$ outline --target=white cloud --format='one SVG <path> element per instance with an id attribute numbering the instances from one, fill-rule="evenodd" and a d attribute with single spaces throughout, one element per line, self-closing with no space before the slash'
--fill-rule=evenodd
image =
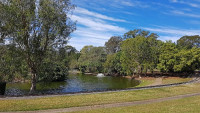
<path id="1" fill-rule="evenodd" d="M 171 40 L 171 41 L 175 42 L 182 37 L 178 36 L 160 36 L 159 39 L 163 41 L 167 41 Z"/>
<path id="2" fill-rule="evenodd" d="M 87 17 L 83 16 L 80 16 L 74 15 L 70 18 L 73 20 L 77 20 L 78 24 L 84 25 L 85 27 L 90 28 L 94 30 L 103 31 L 119 31 L 117 32 L 125 31 L 125 29 L 117 26 L 113 25 L 110 24 L 105 22 L 106 21 L 95 19 L 94 17 L 92 18 Z"/>
<path id="3" fill-rule="evenodd" d="M 198 18 L 200 18 L 200 15 L 199 14 L 187 13 L 186 13 L 182 11 L 175 10 L 171 11 L 170 15 L 172 13 L 178 15 L 191 17 Z"/>
<path id="4" fill-rule="evenodd" d="M 161 3 L 157 2 L 152 2 L 153 5 L 157 5 L 153 7 L 155 7 L 159 6 L 161 8 L 174 9 L 175 9 L 173 6 Z"/>
<path id="5" fill-rule="evenodd" d="M 122 4 L 126 6 L 133 6 L 131 7 L 136 6 L 131 2 L 125 1 L 121 1 Z"/>
<path id="6" fill-rule="evenodd" d="M 127 22 L 125 20 L 112 18 L 113 17 L 108 17 L 108 16 L 93 12 L 83 8 L 78 7 L 75 11 L 76 14 L 82 14 L 96 17 L 97 18 L 107 20 L 119 22 Z"/>
<path id="7" fill-rule="evenodd" d="M 82 46 L 89 45 L 100 46 L 104 46 L 104 44 L 111 36 L 120 35 L 127 31 L 126 29 L 118 26 L 113 23 L 114 22 L 125 22 L 125 20 L 117 19 L 104 15 L 94 12 L 92 12 L 82 8 L 78 8 L 78 9 L 74 14 L 71 18 L 73 21 L 77 21 L 77 29 L 72 35 L 72 39 L 70 39 L 69 44 L 77 48 L 77 50 L 79 50 L 84 47 Z"/>
<path id="8" fill-rule="evenodd" d="M 143 2 L 138 0 L 120 0 L 120 2 L 119 2 L 120 4 L 119 5 L 130 6 L 130 7 L 149 8 L 149 7 L 152 7 L 147 3 L 146 2 Z M 120 3 L 121 2 L 121 3 Z"/>
<path id="9" fill-rule="evenodd" d="M 187 2 L 182 0 L 169 0 L 174 3 L 178 3 L 188 5 L 195 8 L 200 8 L 200 4 L 194 3 L 190 2 L 192 1 Z"/>
<path id="10" fill-rule="evenodd" d="M 163 27 L 157 28 L 153 28 L 143 27 L 142 29 L 148 30 L 149 31 L 161 33 L 173 35 L 183 36 L 184 35 L 199 35 L 200 34 L 200 30 L 194 30 L 186 29 L 188 30 L 184 29 L 180 29 L 170 28 Z"/>
<path id="11" fill-rule="evenodd" d="M 72 37 L 74 37 L 69 41 L 70 45 L 71 45 L 75 47 L 76 47 L 77 50 L 81 50 L 85 45 L 103 46 L 106 41 L 112 36 L 113 36 L 113 34 L 105 32 L 103 33 L 100 31 L 93 30 L 89 28 L 83 28 L 79 27 Z"/>
<path id="12" fill-rule="evenodd" d="M 142 27 L 142 29 L 144 29 L 158 34 L 159 35 L 161 36 L 158 38 L 164 41 L 167 40 L 172 40 L 174 42 L 183 36 L 188 35 L 188 36 L 193 35 L 200 35 L 200 28 L 199 30 L 189 29 L 181 29 L 169 27 L 159 27 L 159 26 L 155 28 L 146 27 Z"/>

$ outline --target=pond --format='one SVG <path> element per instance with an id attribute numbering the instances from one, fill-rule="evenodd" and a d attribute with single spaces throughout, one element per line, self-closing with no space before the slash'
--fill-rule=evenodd
<path id="1" fill-rule="evenodd" d="M 63 82 L 58 82 L 42 83 L 38 83 L 37 86 L 37 93 L 38 95 L 47 94 L 53 94 L 72 93 L 84 92 L 103 91 L 112 90 L 123 89 L 137 86 L 138 84 L 139 86 L 139 81 L 135 80 L 133 80 L 121 77 L 113 77 L 109 76 L 103 77 L 99 77 L 91 75 L 69 75 L 67 80 Z M 13 83 L 11 84 L 7 84 L 6 91 L 5 95 L 6 94 L 8 96 L 18 96 L 27 95 L 29 91 L 31 84 L 29 83 Z"/>

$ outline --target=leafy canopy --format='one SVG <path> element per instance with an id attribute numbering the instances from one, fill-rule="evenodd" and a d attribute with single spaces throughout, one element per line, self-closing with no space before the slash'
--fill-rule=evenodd
<path id="1" fill-rule="evenodd" d="M 31 92 L 36 89 L 36 83 L 40 69 L 39 68 L 43 63 L 43 61 L 47 55 L 48 51 L 52 49 L 58 48 L 66 44 L 69 38 L 71 32 L 75 31 L 75 23 L 71 21 L 69 14 L 74 7 L 69 0 L 1 0 L 0 3 L 0 41 L 9 40 L 10 43 L 14 43 L 23 53 L 21 55 L 25 57 L 28 67 L 32 76 L 32 83 Z"/>

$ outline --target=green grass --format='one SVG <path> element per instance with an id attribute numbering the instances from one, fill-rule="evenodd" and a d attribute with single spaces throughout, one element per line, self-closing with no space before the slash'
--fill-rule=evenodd
<path id="1" fill-rule="evenodd" d="M 192 80 L 192 78 L 182 78 L 174 77 L 171 77 L 167 78 L 163 78 L 162 82 L 164 83 L 162 84 L 168 84 L 177 83 L 186 82 Z"/>
<path id="2" fill-rule="evenodd" d="M 0 111 L 19 111 L 38 110 L 51 109 L 64 108 L 80 106 L 94 105 L 103 104 L 114 103 L 121 102 L 125 102 L 143 100 L 152 99 L 166 97 L 183 94 L 200 92 L 200 84 L 192 84 L 188 85 L 183 85 L 174 87 L 170 87 L 153 89 L 142 90 L 132 91 L 115 92 L 105 93 L 91 94 L 79 95 L 65 96 L 47 97 L 31 99 L 25 99 L 5 100 L 0 100 Z"/>
<path id="3" fill-rule="evenodd" d="M 154 83 L 155 79 L 141 79 L 140 81 L 142 82 L 137 86 L 135 87 L 142 87 L 150 85 Z"/>
<path id="4" fill-rule="evenodd" d="M 161 102 L 157 103 L 148 104 L 140 105 L 125 107 L 112 108 L 92 110 L 91 112 L 91 110 L 76 112 L 77 113 L 200 113 L 200 96 L 193 96 L 195 97 L 190 97 L 182 99 L 166 101 Z"/>
<path id="5" fill-rule="evenodd" d="M 169 77 L 167 78 L 163 78 L 162 80 L 162 84 L 170 84 L 177 83 L 186 82 L 192 80 L 192 78 L 185 78 L 173 77 Z M 156 79 L 157 78 L 140 78 L 142 79 L 138 79 L 142 82 L 137 86 L 135 87 L 142 87 L 150 85 L 154 83 Z"/>

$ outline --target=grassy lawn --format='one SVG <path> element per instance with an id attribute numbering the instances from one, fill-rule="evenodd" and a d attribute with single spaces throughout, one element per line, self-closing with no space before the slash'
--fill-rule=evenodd
<path id="1" fill-rule="evenodd" d="M 140 105 L 125 107 L 112 108 L 92 110 L 77 112 L 75 113 L 200 113 L 200 96 L 196 96 L 194 97 L 190 97 L 182 99 L 166 101 L 157 103 L 149 104 Z"/>
<path id="2" fill-rule="evenodd" d="M 177 83 L 186 82 L 192 80 L 192 78 L 187 78 L 173 77 L 166 77 L 168 78 L 163 78 L 162 80 L 162 84 L 168 84 Z M 141 83 L 137 86 L 135 87 L 142 87 L 150 85 L 154 83 L 156 79 L 157 78 L 151 77 L 144 77 L 140 79 L 137 79 L 141 81 Z"/>
<path id="3" fill-rule="evenodd" d="M 5 100 L 0 100 L 0 111 L 20 111 L 35 110 L 54 109 L 59 108 L 63 108 L 79 106 L 94 105 L 111 103 L 122 102 L 134 101 L 141 100 L 153 99 L 157 98 L 166 97 L 183 94 L 200 92 L 200 84 L 192 84 L 188 85 L 184 85 L 173 87 L 160 88 L 154 89 L 150 89 L 133 91 L 113 92 L 108 93 L 88 94 L 82 95 L 62 96 L 50 97 L 46 97 L 31 99 L 25 99 Z"/>
<path id="4" fill-rule="evenodd" d="M 173 77 L 169 77 L 167 78 L 163 78 L 162 81 L 163 84 L 170 84 L 175 83 L 186 82 L 192 80 L 192 78 L 185 78 Z"/>
<path id="5" fill-rule="evenodd" d="M 135 87 L 142 87 L 150 85 L 154 83 L 156 78 L 150 77 L 143 77 L 145 78 L 137 79 L 141 81 L 141 83 L 137 86 Z"/>

